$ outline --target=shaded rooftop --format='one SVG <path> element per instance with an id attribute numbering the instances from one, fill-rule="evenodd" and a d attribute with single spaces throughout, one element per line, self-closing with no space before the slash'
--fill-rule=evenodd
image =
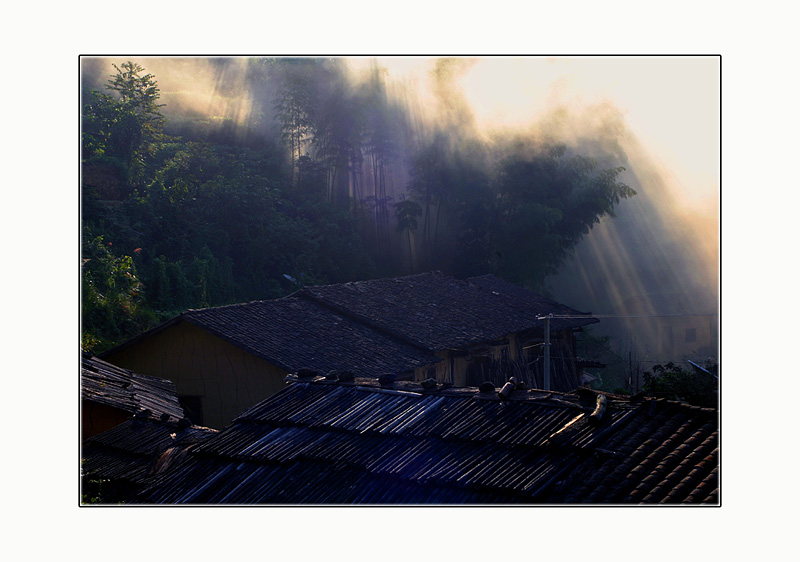
<path id="1" fill-rule="evenodd" d="M 326 372 L 334 370 L 347 370 L 359 375 L 368 376 L 384 373 L 412 373 L 415 368 L 437 362 L 441 359 L 418 346 L 397 339 L 308 299 L 290 296 L 279 299 L 259 301 L 187 311 L 165 323 L 105 353 L 110 355 L 183 321 L 189 322 L 244 350 L 289 372 L 305 368 Z"/>
<path id="2" fill-rule="evenodd" d="M 583 318 L 554 320 L 551 328 L 557 330 L 570 329 L 597 322 L 583 313 L 490 275 L 461 280 L 435 272 L 415 275 L 303 288 L 298 295 L 307 297 L 401 338 L 433 351 L 462 348 L 474 344 L 498 339 L 512 333 L 531 330 L 543 331 L 544 323 L 538 316 L 551 314 L 582 316 Z"/>
<path id="3" fill-rule="evenodd" d="M 179 402 L 175 387 L 172 381 L 138 373 L 118 367 L 84 352 L 81 359 L 81 399 L 119 409 L 132 415 L 144 412 L 155 417 L 166 416 L 175 420 L 183 418 L 185 413 Z"/>
<path id="4" fill-rule="evenodd" d="M 129 420 L 105 432 L 89 438 L 83 442 L 81 453 L 83 472 L 94 479 L 106 481 L 104 493 L 113 498 L 114 503 L 134 500 L 138 491 L 152 477 L 166 470 L 174 469 L 186 456 L 193 446 L 218 432 L 212 429 L 193 425 L 185 419 L 165 421 L 148 418 L 138 418 Z"/>
<path id="5" fill-rule="evenodd" d="M 347 370 L 360 375 L 412 372 L 414 368 L 440 361 L 437 357 L 416 346 L 405 343 L 307 299 L 292 296 L 270 301 L 259 301 L 228 306 L 186 311 L 181 318 L 201 327 L 230 342 L 291 372 L 304 368 L 327 372 L 333 370 Z"/>
<path id="6" fill-rule="evenodd" d="M 667 401 L 613 396 L 583 389 L 569 394 L 515 388 L 503 399 L 497 389 L 454 389 L 403 382 L 378 383 L 375 379 L 343 383 L 319 378 L 299 381 L 240 415 L 229 427 L 194 447 L 183 464 L 153 479 L 138 498 L 142 503 L 239 504 L 565 504 L 595 503 L 599 504 L 658 503 L 714 504 L 718 502 L 718 439 L 716 411 Z"/>
<path id="7" fill-rule="evenodd" d="M 598 321 L 587 315 L 489 275 L 463 281 L 435 272 L 409 276 L 304 288 L 289 297 L 187 311 L 165 323 L 103 354 L 109 356 L 182 321 L 189 322 L 289 372 L 304 368 L 326 372 L 346 369 L 360 376 L 376 376 L 383 373 L 411 374 L 415 368 L 435 363 L 442 360 L 433 353 L 497 340 L 517 331 L 542 334 L 544 323 L 538 316 L 550 314 L 579 316 L 576 318 L 554 318 L 551 325 L 552 330 L 572 329 Z"/>

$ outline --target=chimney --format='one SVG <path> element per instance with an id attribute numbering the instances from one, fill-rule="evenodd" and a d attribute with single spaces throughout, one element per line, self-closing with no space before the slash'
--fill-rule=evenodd
<path id="1" fill-rule="evenodd" d="M 588 422 L 593 425 L 597 425 L 601 422 L 604 415 L 606 411 L 607 405 L 607 400 L 606 395 L 598 394 L 596 400 L 596 405 L 594 411 L 589 415 Z"/>
<path id="2" fill-rule="evenodd" d="M 508 380 L 505 384 L 501 389 L 498 394 L 501 399 L 508 399 L 513 391 L 516 389 L 516 385 L 517 383 L 516 378 L 512 376 Z"/>

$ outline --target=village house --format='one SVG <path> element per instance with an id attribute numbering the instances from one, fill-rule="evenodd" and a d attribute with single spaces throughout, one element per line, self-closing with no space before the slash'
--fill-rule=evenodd
<path id="1" fill-rule="evenodd" d="M 290 296 L 280 299 L 187 311 L 163 324 L 103 354 L 106 360 L 137 371 L 170 378 L 174 382 L 187 416 L 196 424 L 214 428 L 224 428 L 241 412 L 282 389 L 287 375 L 303 368 L 325 373 L 342 369 L 363 376 L 367 373 L 411 373 L 417 366 L 431 364 L 439 359 L 424 350 L 397 340 L 304 298 Z"/>
<path id="2" fill-rule="evenodd" d="M 619 340 L 630 339 L 636 346 L 638 355 L 649 360 L 664 362 L 674 362 L 716 357 L 718 350 L 718 328 L 719 316 L 716 310 L 717 304 L 712 298 L 706 295 L 678 294 L 650 294 L 627 297 L 620 305 L 621 317 L 604 322 L 604 330 L 613 334 Z"/>
<path id="3" fill-rule="evenodd" d="M 115 366 L 88 353 L 83 353 L 81 359 L 81 403 L 82 439 L 96 435 L 122 423 L 134 416 L 154 416 L 158 418 L 177 420 L 184 417 L 184 411 L 180 405 L 174 384 L 168 380 L 145 375 Z"/>
<path id="4" fill-rule="evenodd" d="M 568 391 L 580 386 L 580 364 L 575 356 L 575 331 L 597 319 L 489 275 L 460 280 L 436 272 L 409 276 L 304 288 L 282 299 L 187 311 L 162 325 L 103 354 L 103 358 L 115 364 L 154 376 L 170 378 L 175 384 L 187 414 L 195 423 L 223 429 L 242 411 L 283 389 L 285 376 L 304 369 L 323 374 L 343 371 L 359 377 L 391 376 L 396 379 L 433 380 L 459 387 L 490 381 L 500 384 L 512 375 L 532 387 L 544 387 L 543 363 L 547 322 L 550 326 L 550 389 Z"/>
<path id="5" fill-rule="evenodd" d="M 659 399 L 612 395 L 582 388 L 567 394 L 522 388 L 510 382 L 498 389 L 488 383 L 479 389 L 396 381 L 305 376 L 290 378 L 292 382 L 279 393 L 241 414 L 231 426 L 194 444 L 152 451 L 151 466 L 163 466 L 172 458 L 173 464 L 141 481 L 134 504 L 383 504 L 495 505 L 512 504 L 719 504 L 719 448 L 717 411 Z M 121 443 L 119 431 L 112 439 L 98 438 Z"/>
<path id="6" fill-rule="evenodd" d="M 575 333 L 582 327 L 599 321 L 586 313 L 578 311 L 490 275 L 460 280 L 435 272 L 416 275 L 305 288 L 300 292 L 305 296 L 410 343 L 420 346 L 439 357 L 439 363 L 416 368 L 414 378 L 419 381 L 430 378 L 459 387 L 476 386 L 486 381 L 502 384 L 512 374 L 532 387 L 544 388 L 543 372 L 546 316 L 553 314 L 550 324 L 550 389 L 568 391 L 580 386 L 580 367 L 577 363 Z"/>

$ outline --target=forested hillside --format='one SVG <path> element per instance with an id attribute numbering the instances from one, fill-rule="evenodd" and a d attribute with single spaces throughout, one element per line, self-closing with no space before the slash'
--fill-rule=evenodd
<path id="1" fill-rule="evenodd" d="M 495 273 L 515 283 L 537 288 L 553 273 L 600 217 L 612 214 L 615 205 L 635 192 L 618 180 L 624 162 L 611 152 L 584 153 L 555 137 L 516 136 L 489 140 L 469 133 L 470 113 L 452 102 L 446 78 L 453 64 L 443 59 L 432 73 L 440 96 L 439 118 L 423 122 L 387 91 L 383 70 L 374 64 L 366 77 L 354 81 L 345 61 L 337 59 L 248 59 L 248 80 L 271 94 L 255 99 L 251 120 L 274 123 L 280 134 L 240 133 L 229 119 L 187 114 L 169 120 L 157 77 L 136 63 L 120 63 L 99 90 L 84 83 L 82 99 L 82 346 L 97 352 L 130 338 L 185 309 L 280 297 L 308 284 L 332 283 L 437 270 L 457 276 Z"/>

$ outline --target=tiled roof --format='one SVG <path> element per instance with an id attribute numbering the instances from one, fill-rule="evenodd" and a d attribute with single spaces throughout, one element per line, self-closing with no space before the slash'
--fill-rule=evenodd
<path id="1" fill-rule="evenodd" d="M 495 391 L 479 392 L 475 389 L 424 389 L 417 383 L 350 384 L 315 381 L 297 382 L 239 416 L 231 426 L 193 448 L 183 464 L 152 479 L 139 498 L 141 503 L 248 504 L 441 504 L 708 503 L 718 503 L 718 439 L 716 411 L 660 400 L 630 399 L 586 391 L 567 394 L 517 389 L 503 401 Z"/>
<path id="2" fill-rule="evenodd" d="M 182 314 L 182 318 L 209 331 L 226 340 L 291 372 L 304 368 L 317 370 L 323 373 L 333 370 L 346 370 L 365 376 L 378 374 L 411 372 L 416 367 L 438 362 L 439 358 L 418 347 L 398 340 L 307 299 L 292 296 L 279 299 L 188 311 Z"/>
<path id="3" fill-rule="evenodd" d="M 177 420 L 184 417 L 184 412 L 179 403 L 174 383 L 168 380 L 145 375 L 121 368 L 88 354 L 83 354 L 81 366 L 81 395 L 84 400 L 113 407 L 134 414 L 146 411 L 155 418 L 165 415 Z"/>
<path id="4" fill-rule="evenodd" d="M 191 447 L 217 432 L 213 429 L 191 425 L 185 420 L 167 422 L 150 418 L 148 419 L 131 419 L 105 432 L 85 440 L 82 446 L 81 457 L 83 461 L 82 470 L 96 479 L 109 481 L 115 501 L 124 501 L 134 498 L 137 490 L 151 477 L 167 469 L 173 469 L 184 458 Z"/>
<path id="5" fill-rule="evenodd" d="M 577 328 L 599 322 L 597 318 L 590 318 L 591 314 L 587 312 L 582 312 L 552 300 L 516 285 L 505 281 L 490 274 L 466 279 L 469 283 L 490 292 L 503 296 L 506 301 L 505 307 L 509 314 L 514 313 L 520 318 L 516 321 L 526 322 L 529 317 L 544 316 L 552 313 L 556 317 L 551 320 L 551 329 L 557 331 Z M 578 318 L 560 318 L 556 316 L 575 316 Z M 537 326 L 541 327 L 544 322 L 538 321 Z"/>
<path id="6" fill-rule="evenodd" d="M 181 321 L 188 321 L 247 351 L 291 372 L 306 368 L 320 371 L 347 370 L 359 376 L 376 376 L 383 373 L 410 373 L 413 369 L 440 361 L 433 353 L 496 340 L 511 333 L 529 330 L 542 330 L 545 322 L 536 318 L 541 314 L 581 315 L 585 314 L 488 275 L 463 281 L 436 272 L 410 276 L 305 288 L 294 295 L 274 300 L 260 301 L 188 311 L 160 326 L 103 354 L 108 356 Z M 569 329 L 596 322 L 595 318 L 555 319 L 550 323 L 553 330 Z"/>
<path id="7" fill-rule="evenodd" d="M 498 339 L 511 333 L 543 327 L 544 321 L 536 319 L 538 315 L 548 313 L 579 315 L 585 314 L 540 296 L 490 275 L 460 280 L 435 272 L 409 276 L 309 287 L 302 290 L 300 295 L 313 299 L 343 313 L 350 315 L 405 340 L 419 344 L 432 351 L 461 348 L 469 345 Z M 560 319 L 551 324 L 552 329 L 566 329 L 597 322 L 596 318 L 582 318 L 571 320 Z"/>

